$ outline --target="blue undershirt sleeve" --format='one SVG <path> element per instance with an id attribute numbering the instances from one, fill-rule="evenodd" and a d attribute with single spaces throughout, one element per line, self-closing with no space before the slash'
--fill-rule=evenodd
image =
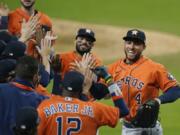
<path id="1" fill-rule="evenodd" d="M 44 87 L 45 87 L 49 84 L 50 80 L 50 75 L 49 74 L 45 69 L 44 65 L 40 65 L 40 69 L 39 74 L 41 75 L 40 84 Z"/>
<path id="2" fill-rule="evenodd" d="M 52 90 L 52 94 L 61 95 L 62 95 L 62 85 L 61 87 L 62 83 L 62 78 L 60 74 L 55 72 L 54 75 L 53 86 Z"/>
<path id="3" fill-rule="evenodd" d="M 123 117 L 129 114 L 129 111 L 123 99 L 124 98 L 119 98 L 121 99 L 115 100 L 113 101 L 115 106 L 118 108 L 119 108 L 120 116 L 118 117 Z"/>
<path id="4" fill-rule="evenodd" d="M 160 101 L 161 99 L 161 104 L 170 103 L 176 101 L 179 97 L 180 99 L 180 87 L 178 86 L 174 86 L 176 87 L 172 87 L 170 88 L 160 96 L 159 97 Z"/>

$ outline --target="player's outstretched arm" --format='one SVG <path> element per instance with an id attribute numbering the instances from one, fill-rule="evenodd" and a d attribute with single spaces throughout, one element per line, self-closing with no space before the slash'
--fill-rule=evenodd
<path id="1" fill-rule="evenodd" d="M 94 70 L 94 71 L 98 77 L 99 76 L 101 78 L 103 78 L 108 86 L 108 89 L 113 101 L 115 106 L 119 108 L 120 116 L 118 117 L 123 117 L 129 114 L 129 111 L 123 99 L 122 93 L 120 89 L 116 83 L 114 83 L 112 78 L 110 74 L 109 74 L 104 66 L 99 66 L 101 67 L 96 67 Z"/>

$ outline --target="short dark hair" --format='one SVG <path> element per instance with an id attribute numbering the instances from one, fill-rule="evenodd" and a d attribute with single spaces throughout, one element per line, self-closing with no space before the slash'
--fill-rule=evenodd
<path id="1" fill-rule="evenodd" d="M 33 79 L 34 75 L 38 73 L 38 70 L 39 66 L 38 61 L 34 58 L 30 56 L 25 56 L 21 57 L 17 62 L 17 65 L 15 70 L 16 72 L 16 77 L 20 77 L 22 79 L 29 80 L 31 81 Z"/>

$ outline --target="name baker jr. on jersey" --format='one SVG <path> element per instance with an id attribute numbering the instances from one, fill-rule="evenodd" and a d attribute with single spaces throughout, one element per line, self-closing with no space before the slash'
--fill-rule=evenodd
<path id="1" fill-rule="evenodd" d="M 58 103 L 56 104 L 50 104 L 48 108 L 44 108 L 44 112 L 46 116 L 46 117 L 50 117 L 49 116 L 57 113 L 61 113 L 65 112 L 70 113 L 81 113 L 82 115 L 86 115 L 90 117 L 94 117 L 94 115 L 93 111 L 92 106 L 85 105 L 84 107 L 80 109 L 78 104 L 67 103 L 67 104 Z M 72 99 L 70 97 L 66 97 L 66 101 L 71 101 Z"/>

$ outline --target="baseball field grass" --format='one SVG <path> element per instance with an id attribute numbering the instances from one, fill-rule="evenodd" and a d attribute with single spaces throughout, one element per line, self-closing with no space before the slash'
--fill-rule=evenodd
<path id="1" fill-rule="evenodd" d="M 136 1 L 130 0 L 88 0 L 90 1 L 82 0 L 36 0 L 37 4 L 36 5 L 37 9 L 46 13 L 51 17 L 68 20 L 79 21 L 98 24 L 103 24 L 128 27 L 133 27 L 152 30 L 164 32 L 169 33 L 180 36 L 180 17 L 178 17 L 178 13 L 180 13 L 180 7 L 179 9 L 180 1 L 178 0 L 140 0 Z M 176 102 L 171 104 L 161 105 L 160 117 L 164 132 L 164 135 L 179 135 L 180 129 L 180 111 L 179 107 L 180 103 L 180 99 Z M 180 56 L 180 49 L 179 53 L 171 54 L 164 55 L 156 57 L 151 58 L 165 65 L 170 72 L 175 76 L 178 81 L 180 81 L 180 64 L 179 60 Z M 120 124 L 114 129 L 106 127 L 100 128 L 100 135 L 120 135 L 121 129 Z M 20 0 L 15 1 L 13 0 L 1 0 L 8 4 L 11 9 L 18 7 Z M 100 102 L 112 105 L 112 102 L 109 100 L 104 100 Z M 112 63 L 110 61 L 105 64 Z M 49 85 L 49 89 L 52 87 Z"/>
<path id="2" fill-rule="evenodd" d="M 37 8 L 46 13 L 50 16 L 62 19 L 81 21 L 86 22 L 104 24 L 124 26 L 133 27 L 137 27 L 160 31 L 169 32 L 180 35 L 180 17 L 177 16 L 180 11 L 180 7 L 179 9 L 180 1 L 178 0 L 122 0 L 36 0 L 37 4 Z M 12 10 L 19 5 L 19 0 L 0 0 L 7 3 Z"/>

